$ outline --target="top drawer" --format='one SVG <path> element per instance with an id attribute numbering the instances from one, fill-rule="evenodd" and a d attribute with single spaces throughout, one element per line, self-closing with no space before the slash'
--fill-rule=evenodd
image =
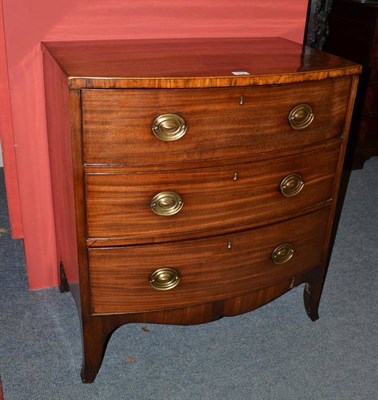
<path id="1" fill-rule="evenodd" d="M 275 86 L 264 86 L 206 89 L 161 89 L 83 90 L 83 131 L 84 161 L 88 164 L 112 164 L 149 165 L 202 160 L 238 158 L 261 152 L 285 149 L 311 144 L 339 136 L 342 132 L 351 82 L 350 77 Z M 289 122 L 289 114 L 297 105 L 306 104 L 310 106 L 314 117 L 310 125 L 302 129 L 294 129 Z M 173 131 L 182 123 L 187 131 L 176 140 L 164 141 L 158 138 L 152 131 L 153 122 L 160 116 L 166 114 L 175 114 L 181 117 L 182 121 L 173 118 L 156 125 L 156 131 L 171 137 Z M 312 119 L 305 109 L 299 109 L 296 114 L 296 122 L 300 125 L 305 118 Z"/>

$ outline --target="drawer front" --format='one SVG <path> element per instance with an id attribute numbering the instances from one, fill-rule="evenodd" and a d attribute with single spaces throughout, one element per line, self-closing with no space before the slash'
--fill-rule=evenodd
<path id="1" fill-rule="evenodd" d="M 84 161 L 89 164 L 112 164 L 145 165 L 201 160 L 236 158 L 258 153 L 307 145 L 340 135 L 343 128 L 351 81 L 349 77 L 344 78 L 277 86 L 243 87 L 218 89 L 92 90 L 83 90 L 83 129 Z M 314 117 L 312 123 L 303 129 L 294 129 L 289 122 L 289 113 L 299 104 L 307 104 L 311 107 Z M 311 120 L 311 111 L 302 109 L 295 114 L 293 123 L 299 125 L 302 118 Z M 183 120 L 170 116 L 158 119 L 157 117 L 167 115 L 178 115 Z M 163 137 L 177 140 L 164 141 L 157 137 Z M 155 126 L 155 136 L 151 126 Z"/>
<path id="2" fill-rule="evenodd" d="M 86 179 L 86 189 L 88 236 L 92 238 L 122 238 L 124 244 L 136 243 L 141 240 L 145 242 L 154 242 L 174 240 L 179 236 L 207 236 L 209 231 L 229 229 L 240 226 L 248 226 L 282 216 L 331 199 L 339 149 L 337 145 L 319 150 L 278 159 L 220 167 L 153 173 L 87 174 Z M 157 200 L 155 196 L 161 194 L 160 201 L 168 203 L 168 210 L 177 211 L 174 215 L 162 215 L 167 209 L 156 209 Z M 287 182 L 298 190 L 298 194 L 285 192 L 285 188 L 280 187 Z M 176 193 L 180 198 L 170 207 L 170 202 L 175 201 L 169 193 Z M 301 190 L 301 180 L 305 184 Z M 178 203 L 181 199 L 183 205 Z"/>
<path id="3" fill-rule="evenodd" d="M 93 313 L 139 312 L 186 306 L 220 300 L 292 279 L 295 275 L 318 266 L 321 262 L 329 212 L 329 208 L 285 222 L 249 231 L 216 237 L 156 245 L 152 245 L 89 249 L 89 267 L 91 307 Z M 276 264 L 272 261 L 272 254 L 279 244 L 285 244 L 285 248 L 280 255 L 275 252 L 276 257 L 293 255 L 286 263 Z M 149 280 L 157 287 L 162 283 L 177 285 L 169 290 L 156 290 Z M 173 270 L 171 275 L 157 277 L 162 268 Z M 289 252 L 291 245 L 294 253 Z M 175 279 L 176 272 L 179 279 Z"/>

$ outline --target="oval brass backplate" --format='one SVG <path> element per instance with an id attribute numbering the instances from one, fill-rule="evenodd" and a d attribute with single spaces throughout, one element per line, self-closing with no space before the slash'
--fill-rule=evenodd
<path id="1" fill-rule="evenodd" d="M 171 216 L 177 214 L 181 210 L 184 205 L 180 195 L 175 192 L 165 191 L 157 194 L 152 198 L 151 203 L 151 208 L 154 213 L 160 216 Z"/>
<path id="2" fill-rule="evenodd" d="M 171 290 L 179 284 L 180 280 L 180 275 L 178 271 L 172 268 L 160 268 L 153 272 L 150 276 L 149 281 L 151 285 L 154 289 L 162 291 Z"/>
<path id="3" fill-rule="evenodd" d="M 304 129 L 310 125 L 313 121 L 314 119 L 314 115 L 311 107 L 307 104 L 300 104 L 298 105 L 292 109 L 288 116 L 289 122 L 293 129 L 298 130 Z"/>
<path id="4" fill-rule="evenodd" d="M 272 261 L 276 264 L 283 264 L 287 262 L 293 257 L 294 253 L 294 248 L 292 244 L 290 243 L 283 243 L 279 245 L 273 250 L 271 257 Z"/>
<path id="5" fill-rule="evenodd" d="M 165 141 L 175 141 L 183 137 L 187 130 L 187 125 L 183 117 L 176 114 L 163 114 L 154 119 L 152 126 L 152 131 L 156 137 L 160 140 Z"/>
<path id="6" fill-rule="evenodd" d="M 301 192 L 304 187 L 304 182 L 303 178 L 300 174 L 296 173 L 293 173 L 283 178 L 280 184 L 280 189 L 283 196 L 288 197 L 293 197 L 297 195 Z"/>

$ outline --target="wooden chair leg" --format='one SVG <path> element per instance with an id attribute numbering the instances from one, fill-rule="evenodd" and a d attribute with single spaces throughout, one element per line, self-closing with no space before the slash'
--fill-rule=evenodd
<path id="1" fill-rule="evenodd" d="M 106 320 L 99 317 L 83 317 L 82 327 L 83 349 L 83 358 L 81 374 L 82 383 L 92 383 L 95 379 L 100 368 L 108 342 L 111 336 L 118 326 L 115 327 Z"/>
<path id="2" fill-rule="evenodd" d="M 324 273 L 322 269 L 318 269 L 312 274 L 309 280 L 305 285 L 304 292 L 304 303 L 306 312 L 309 317 L 313 322 L 319 319 L 318 308 L 319 310 L 319 305 L 323 287 Z"/>

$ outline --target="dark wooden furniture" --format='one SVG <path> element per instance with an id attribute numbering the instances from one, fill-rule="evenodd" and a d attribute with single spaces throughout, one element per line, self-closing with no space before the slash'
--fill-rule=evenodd
<path id="1" fill-rule="evenodd" d="M 360 67 L 354 63 L 278 38 L 241 38 L 235 39 L 69 42 L 43 44 L 48 131 L 54 206 L 62 290 L 71 289 L 81 316 L 84 350 L 82 376 L 84 382 L 92 382 L 98 372 L 110 334 L 122 324 L 137 322 L 176 324 L 197 324 L 250 311 L 274 299 L 295 286 L 305 283 L 305 309 L 312 320 L 318 319 L 318 307 L 327 265 L 334 214 L 354 98 Z"/>
<path id="2" fill-rule="evenodd" d="M 329 35 L 324 46 L 324 50 L 359 63 L 363 65 L 363 69 L 357 94 L 355 109 L 352 122 L 350 144 L 350 152 L 351 164 L 353 168 L 362 168 L 366 160 L 373 156 L 378 156 L 378 2 L 374 1 L 346 0 L 335 0 L 329 18 Z"/>
<path id="3" fill-rule="evenodd" d="M 304 42 L 307 46 L 321 50 L 322 50 L 326 39 L 329 33 L 329 26 L 328 22 L 329 14 L 332 8 L 333 0 L 308 0 L 308 6 L 304 38 Z"/>

